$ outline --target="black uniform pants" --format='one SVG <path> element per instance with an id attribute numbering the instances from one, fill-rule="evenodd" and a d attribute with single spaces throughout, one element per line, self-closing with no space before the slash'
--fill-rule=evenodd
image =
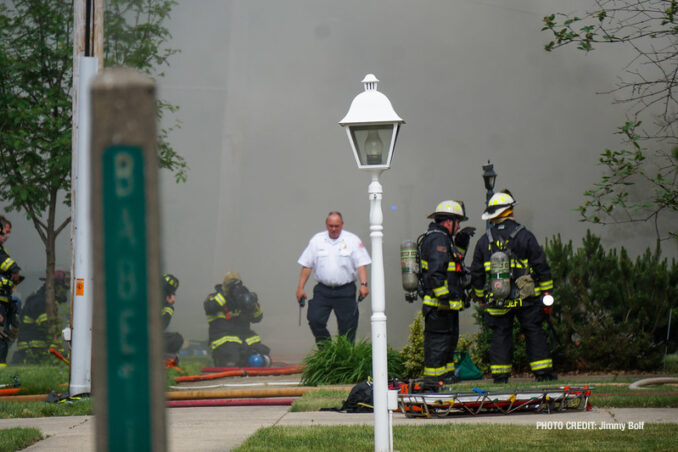
<path id="1" fill-rule="evenodd" d="M 424 337 L 424 378 L 425 382 L 430 380 L 437 385 L 438 381 L 453 375 L 454 371 L 454 352 L 458 343 L 459 333 L 459 311 L 455 310 L 440 310 L 436 307 L 428 306 L 423 306 L 422 311 L 425 320 Z"/>
<path id="2" fill-rule="evenodd" d="M 163 332 L 165 347 L 165 353 L 167 354 L 176 355 L 181 348 L 184 342 L 184 338 L 180 333 L 176 332 Z"/>
<path id="3" fill-rule="evenodd" d="M 550 352 L 542 325 L 544 317 L 541 305 L 536 301 L 527 301 L 521 308 L 514 308 L 504 315 L 491 315 L 486 312 L 485 317 L 486 324 L 493 330 L 492 339 L 489 353 L 493 377 L 508 377 L 511 372 L 511 365 L 513 357 L 513 318 L 517 317 L 526 340 L 526 351 L 533 372 L 537 375 L 553 373 Z"/>
<path id="4" fill-rule="evenodd" d="M 10 344 L 11 344 L 11 335 L 18 330 L 18 307 L 16 301 L 12 300 L 8 302 L 0 301 L 0 314 L 3 319 L 0 323 L 0 329 L 3 333 L 0 337 L 0 364 L 5 364 Z M 10 332 L 10 327 L 12 327 L 13 332 Z"/>
<path id="5" fill-rule="evenodd" d="M 331 336 L 327 328 L 327 323 L 331 312 L 334 311 L 337 320 L 338 334 L 346 336 L 350 342 L 354 342 L 359 318 L 358 304 L 356 300 L 356 287 L 354 283 L 350 283 L 333 288 L 320 283 L 314 287 L 313 294 L 313 298 L 308 305 L 307 318 L 311 330 L 314 335 L 316 343 L 330 339 Z"/>
<path id="6" fill-rule="evenodd" d="M 220 345 L 212 351 L 212 355 L 215 367 L 245 367 L 249 365 L 249 358 L 254 354 L 266 355 L 270 355 L 270 348 L 262 343 L 260 339 L 256 342 L 251 341 L 257 334 L 249 328 L 244 326 L 240 326 L 224 333 L 224 336 L 230 336 L 234 339 Z"/>

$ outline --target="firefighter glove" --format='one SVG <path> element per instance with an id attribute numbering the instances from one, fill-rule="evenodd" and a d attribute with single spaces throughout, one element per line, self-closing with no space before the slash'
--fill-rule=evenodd
<path id="1" fill-rule="evenodd" d="M 462 229 L 456 234 L 455 239 L 455 244 L 456 246 L 465 250 L 467 249 L 470 242 L 470 237 L 474 236 L 476 228 L 469 226 Z"/>

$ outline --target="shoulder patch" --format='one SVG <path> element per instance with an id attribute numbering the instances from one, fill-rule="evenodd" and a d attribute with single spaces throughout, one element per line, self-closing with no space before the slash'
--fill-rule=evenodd
<path id="1" fill-rule="evenodd" d="M 436 248 L 438 252 L 445 253 L 447 252 L 447 248 L 445 246 L 439 245 Z"/>

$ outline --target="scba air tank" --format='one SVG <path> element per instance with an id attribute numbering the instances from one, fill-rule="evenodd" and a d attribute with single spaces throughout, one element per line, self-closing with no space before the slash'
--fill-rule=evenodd
<path id="1" fill-rule="evenodd" d="M 402 278 L 402 286 L 405 291 L 410 292 L 417 292 L 418 280 L 417 274 L 418 272 L 417 257 L 417 247 L 415 242 L 411 240 L 406 240 L 401 243 L 400 251 Z"/>
<path id="2" fill-rule="evenodd" d="M 505 300 L 509 295 L 511 291 L 511 284 L 510 263 L 508 255 L 502 251 L 497 251 L 490 256 L 490 279 L 489 283 L 493 301 L 494 300 Z"/>

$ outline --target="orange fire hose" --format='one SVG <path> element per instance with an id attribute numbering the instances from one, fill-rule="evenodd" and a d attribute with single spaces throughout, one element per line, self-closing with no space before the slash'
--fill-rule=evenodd
<path id="1" fill-rule="evenodd" d="M 305 367 L 304 365 L 297 365 L 286 368 L 281 368 L 269 369 L 265 368 L 247 369 L 240 369 L 214 373 L 203 375 L 181 376 L 175 377 L 175 382 L 179 383 L 184 382 L 191 382 L 211 380 L 227 377 L 242 376 L 255 376 L 278 375 L 287 375 L 301 373 Z"/>
<path id="2" fill-rule="evenodd" d="M 43 394 L 41 395 L 21 395 L 3 396 L 0 400 L 4 401 L 27 402 L 31 402 L 38 401 L 43 402 L 47 398 L 47 394 Z"/>
<path id="3" fill-rule="evenodd" d="M 22 388 L 10 388 L 8 389 L 0 389 L 0 396 L 4 396 L 17 394 L 21 389 Z"/>
<path id="4" fill-rule="evenodd" d="M 307 392 L 317 390 L 317 388 L 311 387 L 297 387 L 293 388 L 272 388 L 254 389 L 232 390 L 188 391 L 180 391 L 168 392 L 166 395 L 167 400 L 211 399 L 242 398 L 277 397 L 292 397 L 301 396 Z"/>

